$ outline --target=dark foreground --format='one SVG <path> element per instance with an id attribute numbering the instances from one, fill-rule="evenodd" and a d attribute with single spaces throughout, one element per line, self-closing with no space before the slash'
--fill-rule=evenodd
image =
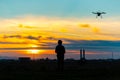
<path id="1" fill-rule="evenodd" d="M 96 60 L 92 61 L 88 61 L 84 64 L 79 64 L 79 61 L 73 61 L 75 60 L 67 61 L 65 63 L 65 70 L 62 72 L 57 71 L 57 68 L 56 61 L 49 60 L 37 61 L 20 62 L 18 61 L 6 61 L 2 60 L 4 61 L 0 61 L 0 80 L 120 80 L 120 62 L 119 60 L 111 61 Z"/>

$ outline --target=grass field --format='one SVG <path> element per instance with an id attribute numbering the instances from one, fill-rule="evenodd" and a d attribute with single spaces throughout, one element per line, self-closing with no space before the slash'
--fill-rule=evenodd
<path id="1" fill-rule="evenodd" d="M 56 61 L 48 60 L 47 62 L 46 60 L 40 61 L 21 62 L 17 61 L 8 61 L 10 60 L 4 61 L 5 60 L 1 61 L 0 62 L 0 80 L 6 80 L 4 79 L 11 80 L 120 80 L 120 62 L 119 60 L 113 61 L 104 61 L 100 60 L 88 61 L 84 64 L 80 64 L 79 61 L 66 61 L 65 63 L 65 67 L 63 72 L 61 72 L 57 71 L 57 66 Z"/>

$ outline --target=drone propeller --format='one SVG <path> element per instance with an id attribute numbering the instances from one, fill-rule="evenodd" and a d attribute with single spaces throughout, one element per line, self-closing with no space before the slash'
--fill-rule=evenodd
<path id="1" fill-rule="evenodd" d="M 97 14 L 98 13 L 92 12 L 93 14 Z"/>
<path id="2" fill-rule="evenodd" d="M 101 12 L 103 14 L 107 14 L 105 12 Z"/>

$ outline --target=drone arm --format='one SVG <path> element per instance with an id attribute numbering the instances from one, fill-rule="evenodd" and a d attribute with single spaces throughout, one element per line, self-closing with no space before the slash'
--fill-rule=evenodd
<path id="1" fill-rule="evenodd" d="M 93 14 L 97 14 L 98 13 L 92 12 Z"/>
<path id="2" fill-rule="evenodd" d="M 102 14 L 107 14 L 104 12 L 102 12 Z"/>

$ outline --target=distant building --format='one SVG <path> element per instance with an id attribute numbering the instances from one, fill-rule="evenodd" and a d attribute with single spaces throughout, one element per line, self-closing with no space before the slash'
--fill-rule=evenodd
<path id="1" fill-rule="evenodd" d="M 80 60 L 82 63 L 86 61 L 85 54 L 85 49 L 80 49 Z"/>

